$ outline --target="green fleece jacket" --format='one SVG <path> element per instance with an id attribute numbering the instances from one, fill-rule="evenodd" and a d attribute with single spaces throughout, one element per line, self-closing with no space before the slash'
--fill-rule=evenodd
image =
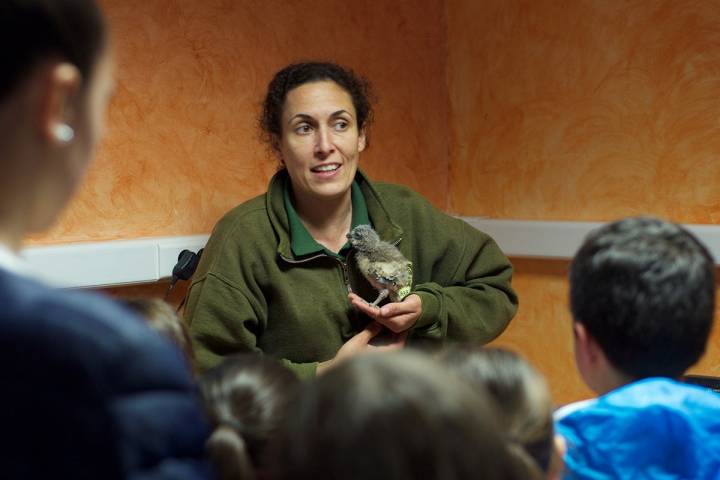
<path id="1" fill-rule="evenodd" d="M 343 259 L 323 253 L 297 258 L 293 255 L 283 194 L 290 177 L 282 170 L 270 182 L 268 192 L 234 208 L 219 221 L 211 235 L 189 289 L 185 317 L 190 328 L 199 369 L 207 369 L 233 353 L 255 351 L 279 358 L 301 377 L 314 376 L 317 363 L 333 358 L 341 346 L 369 322 L 368 317 L 355 311 L 348 300 L 349 289 L 371 302 L 377 294 L 357 270 L 351 250 Z M 517 310 L 517 296 L 511 287 L 512 265 L 491 238 L 463 221 L 444 214 L 418 194 L 406 187 L 383 183 L 372 183 L 359 171 L 356 178 L 366 202 L 370 220 L 382 239 L 396 244 L 404 255 L 413 262 L 413 292 L 421 297 L 423 311 L 410 333 L 408 345 L 442 345 L 446 340 L 485 344 L 502 332 Z"/>

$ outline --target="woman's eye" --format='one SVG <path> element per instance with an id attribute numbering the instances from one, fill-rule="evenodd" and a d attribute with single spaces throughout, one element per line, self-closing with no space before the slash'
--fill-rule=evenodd
<path id="1" fill-rule="evenodd" d="M 299 134 L 307 134 L 311 132 L 312 130 L 311 126 L 307 124 L 301 124 L 296 127 L 295 132 Z"/>
<path id="2" fill-rule="evenodd" d="M 349 123 L 345 121 L 342 120 L 335 123 L 335 129 L 338 131 L 343 131 L 347 129 L 349 125 Z"/>

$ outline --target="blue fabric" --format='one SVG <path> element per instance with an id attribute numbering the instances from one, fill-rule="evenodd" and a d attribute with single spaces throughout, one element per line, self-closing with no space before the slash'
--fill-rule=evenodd
<path id="1" fill-rule="evenodd" d="M 708 389 L 662 378 L 652 378 L 632 383 L 591 401 L 565 407 L 556 412 L 556 430 L 566 439 L 567 451 L 565 457 L 567 479 L 690 479 L 701 480 L 720 479 L 720 395 Z"/>
<path id="2" fill-rule="evenodd" d="M 174 346 L 153 332 L 143 322 L 115 303 L 97 294 L 53 290 L 34 281 L 0 270 L 0 426 L 0 479 L 64 478 L 81 479 L 203 479 L 211 476 L 204 454 L 204 445 L 210 431 L 201 411 L 198 396 L 181 354 Z"/>

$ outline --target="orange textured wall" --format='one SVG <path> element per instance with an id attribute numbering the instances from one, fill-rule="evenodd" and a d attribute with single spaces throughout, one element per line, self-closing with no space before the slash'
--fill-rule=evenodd
<path id="1" fill-rule="evenodd" d="M 497 218 L 585 220 L 603 220 L 649 212 L 686 223 L 712 223 L 720 220 L 720 151 L 720 8 L 711 0 L 635 0 L 620 2 L 601 0 L 448 0 L 448 80 L 451 104 L 451 208 L 459 213 Z"/>
<path id="2" fill-rule="evenodd" d="M 634 0 L 616 3 L 603 0 L 448 0 L 448 81 L 451 119 L 450 210 L 463 214 L 508 219 L 579 220 L 604 221 L 647 212 L 684 223 L 713 223 L 720 220 L 720 48 L 720 10 L 713 0 Z M 513 259 L 517 270 L 514 282 L 522 301 L 517 319 L 496 342 L 520 350 L 547 375 L 558 403 L 590 396 L 574 369 L 567 303 L 566 262 Z M 706 356 L 693 372 L 720 376 L 720 332 L 716 328 Z"/>
<path id="3" fill-rule="evenodd" d="M 371 148 L 364 154 L 360 165 L 374 178 L 407 184 L 421 192 L 440 208 L 446 206 L 448 167 L 444 5 L 441 0 L 411 0 L 388 2 L 342 2 L 334 0 L 291 2 L 280 0 L 101 0 L 113 30 L 117 62 L 117 92 L 109 113 L 109 132 L 81 190 L 57 226 L 33 242 L 46 243 L 208 233 L 218 218 L 233 206 L 264 191 L 277 165 L 257 139 L 255 123 L 264 90 L 273 73 L 289 62 L 305 59 L 331 59 L 350 66 L 373 81 L 379 100 Z"/>
<path id="4" fill-rule="evenodd" d="M 566 280 L 569 262 L 522 259 L 512 259 L 515 270 L 513 285 L 519 295 L 520 303 L 518 314 L 506 331 L 492 344 L 519 352 L 545 375 L 552 391 L 554 400 L 558 405 L 593 396 L 592 392 L 584 385 L 575 368 L 572 343 L 571 316 L 567 306 L 568 286 Z"/>
<path id="5" fill-rule="evenodd" d="M 572 319 L 568 306 L 568 284 L 566 280 L 570 261 L 556 261 L 514 258 L 515 276 L 512 284 L 519 294 L 520 306 L 518 314 L 509 327 L 493 344 L 518 351 L 542 372 L 548 380 L 556 403 L 563 404 L 595 396 L 583 383 L 576 369 L 574 362 L 571 325 Z M 720 376 L 720 327 L 716 326 L 712 334 L 704 357 L 689 373 Z M 716 319 L 720 318 L 720 304 L 718 304 L 715 315 Z M 720 279 L 720 272 L 715 273 Z"/>
<path id="6" fill-rule="evenodd" d="M 511 219 L 605 220 L 649 212 L 687 223 L 713 223 L 720 217 L 720 122 L 720 11 L 712 0 L 636 0 L 609 2 L 602 0 L 428 0 L 384 2 L 221 0 L 102 0 L 114 30 L 118 66 L 118 91 L 109 115 L 109 134 L 80 194 L 56 228 L 36 242 L 60 242 L 208 232 L 222 212 L 263 190 L 276 165 L 256 139 L 255 120 L 263 90 L 273 72 L 289 61 L 315 57 L 335 59 L 357 69 L 374 81 L 379 98 L 373 145 L 363 158 L 363 166 L 374 177 L 411 185 L 440 206 L 462 214 Z M 558 403 L 590 396 L 575 372 L 572 356 L 564 262 L 514 259 L 521 308 L 517 318 L 496 343 L 520 350 L 547 375 Z M 720 335 L 716 329 L 708 354 L 695 371 L 720 376 Z M 161 294 L 163 285 L 132 290 L 110 290 L 115 294 Z"/>

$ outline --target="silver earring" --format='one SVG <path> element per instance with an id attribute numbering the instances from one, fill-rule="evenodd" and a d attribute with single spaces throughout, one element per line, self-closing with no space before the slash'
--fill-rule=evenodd
<path id="1" fill-rule="evenodd" d="M 63 143 L 68 143 L 72 141 L 75 135 L 73 128 L 68 125 L 64 123 L 58 123 L 54 128 L 54 134 L 57 140 Z"/>

